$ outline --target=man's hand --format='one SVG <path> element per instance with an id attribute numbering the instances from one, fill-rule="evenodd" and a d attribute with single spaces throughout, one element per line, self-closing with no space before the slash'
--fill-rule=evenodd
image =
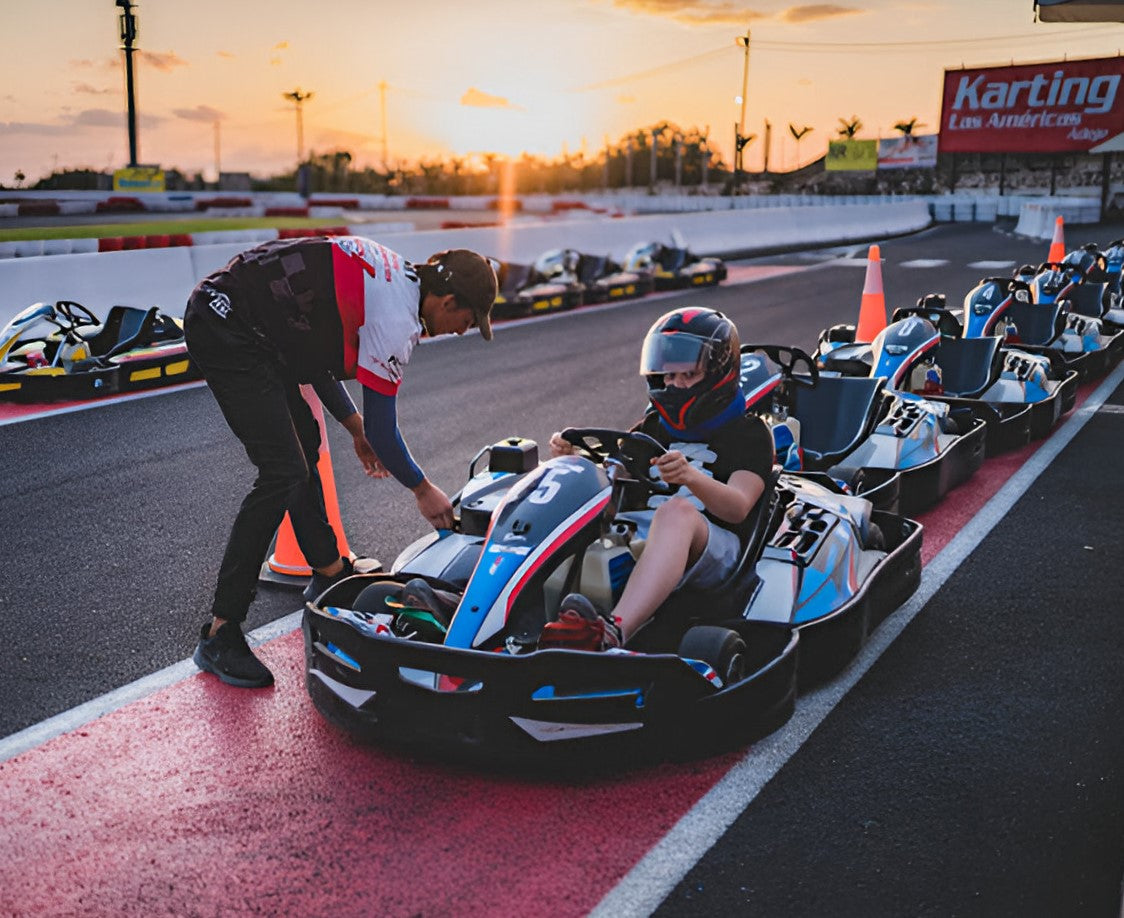
<path id="1" fill-rule="evenodd" d="M 387 478 L 391 474 L 384 467 L 365 436 L 353 436 L 353 445 L 355 452 L 363 467 L 366 475 L 373 478 Z"/>
<path id="2" fill-rule="evenodd" d="M 450 529 L 453 525 L 453 508 L 450 500 L 444 492 L 427 479 L 423 479 L 421 483 L 413 489 L 420 514 L 436 529 Z"/>

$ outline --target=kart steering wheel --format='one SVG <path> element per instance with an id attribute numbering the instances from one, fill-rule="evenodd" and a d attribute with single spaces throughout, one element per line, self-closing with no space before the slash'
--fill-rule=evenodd
<path id="1" fill-rule="evenodd" d="M 580 453 L 600 465 L 609 459 L 619 462 L 633 478 L 651 493 L 666 496 L 677 493 L 678 487 L 650 477 L 651 460 L 667 452 L 666 448 L 651 436 L 643 433 L 599 428 L 567 428 L 560 432 L 560 436 L 577 449 Z M 595 445 L 589 441 L 597 441 Z"/>
<path id="2" fill-rule="evenodd" d="M 794 385 L 814 389 L 819 383 L 819 370 L 812 358 L 803 349 L 767 344 L 748 344 L 741 347 L 740 352 L 743 354 L 755 351 L 761 351 L 781 369 L 785 379 L 791 381 Z M 807 376 L 795 376 L 796 367 L 801 364 L 807 369 Z"/>
<path id="3" fill-rule="evenodd" d="M 56 311 L 69 321 L 72 329 L 90 326 L 96 326 L 101 324 L 99 319 L 85 306 L 74 301 L 61 300 L 56 302 L 55 307 Z"/>

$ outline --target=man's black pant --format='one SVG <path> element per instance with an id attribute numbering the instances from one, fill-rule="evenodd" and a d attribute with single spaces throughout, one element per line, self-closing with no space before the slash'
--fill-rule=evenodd
<path id="1" fill-rule="evenodd" d="M 235 315 L 228 296 L 204 283 L 193 292 L 185 313 L 185 334 L 189 353 L 202 372 L 231 430 L 239 439 L 259 473 L 235 518 L 220 569 L 212 609 L 214 617 L 242 623 L 255 594 L 261 566 L 275 533 L 288 511 L 299 548 L 312 568 L 327 567 L 340 557 L 337 541 L 326 514 L 323 491 L 317 467 L 321 430 L 297 383 L 279 360 Z"/>

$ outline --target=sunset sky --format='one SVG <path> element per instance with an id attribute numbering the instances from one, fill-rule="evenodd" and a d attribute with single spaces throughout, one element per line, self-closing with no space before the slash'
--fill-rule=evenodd
<path id="1" fill-rule="evenodd" d="M 629 131 L 667 119 L 684 128 L 708 129 L 715 145 L 729 162 L 745 57 L 735 38 L 751 29 L 745 132 L 759 135 L 746 151 L 748 168 L 761 168 L 764 119 L 773 122 L 771 169 L 794 166 L 797 151 L 787 125 L 813 127 L 799 147 L 802 162 L 821 154 L 843 118 L 863 121 L 862 137 L 893 136 L 893 123 L 918 117 L 924 134 L 937 128 L 944 68 L 1118 55 L 1124 47 L 1124 25 L 1034 23 L 1032 0 L 856 0 L 802 5 L 764 0 L 745 4 L 732 0 L 489 0 L 463 3 L 446 0 L 337 0 L 324 4 L 281 0 L 138 0 L 137 77 L 139 161 L 213 177 L 217 156 L 223 170 L 267 175 L 292 166 L 297 158 L 295 106 L 282 95 L 298 89 L 314 94 L 303 106 L 305 152 L 347 149 L 359 166 L 380 165 L 384 144 L 379 84 L 385 82 L 386 151 L 391 162 L 493 151 L 513 156 L 525 151 L 549 157 L 598 149 Z M 4 27 L 0 33 L 0 181 L 11 187 L 16 169 L 33 182 L 58 167 L 113 169 L 128 162 L 123 59 L 114 0 L 3 0 Z"/>

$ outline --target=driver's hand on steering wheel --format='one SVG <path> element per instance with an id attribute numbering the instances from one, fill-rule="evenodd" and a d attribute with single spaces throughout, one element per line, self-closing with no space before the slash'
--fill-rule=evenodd
<path id="1" fill-rule="evenodd" d="M 549 446 L 552 458 L 561 456 L 574 454 L 575 450 L 575 446 L 562 437 L 560 432 L 556 432 L 552 433 L 549 443 Z"/>
<path id="2" fill-rule="evenodd" d="M 682 452 L 678 450 L 670 450 L 650 460 L 652 465 L 657 469 L 662 480 L 667 484 L 681 486 L 689 486 L 690 479 L 697 473 L 697 469 L 692 467 Z"/>

